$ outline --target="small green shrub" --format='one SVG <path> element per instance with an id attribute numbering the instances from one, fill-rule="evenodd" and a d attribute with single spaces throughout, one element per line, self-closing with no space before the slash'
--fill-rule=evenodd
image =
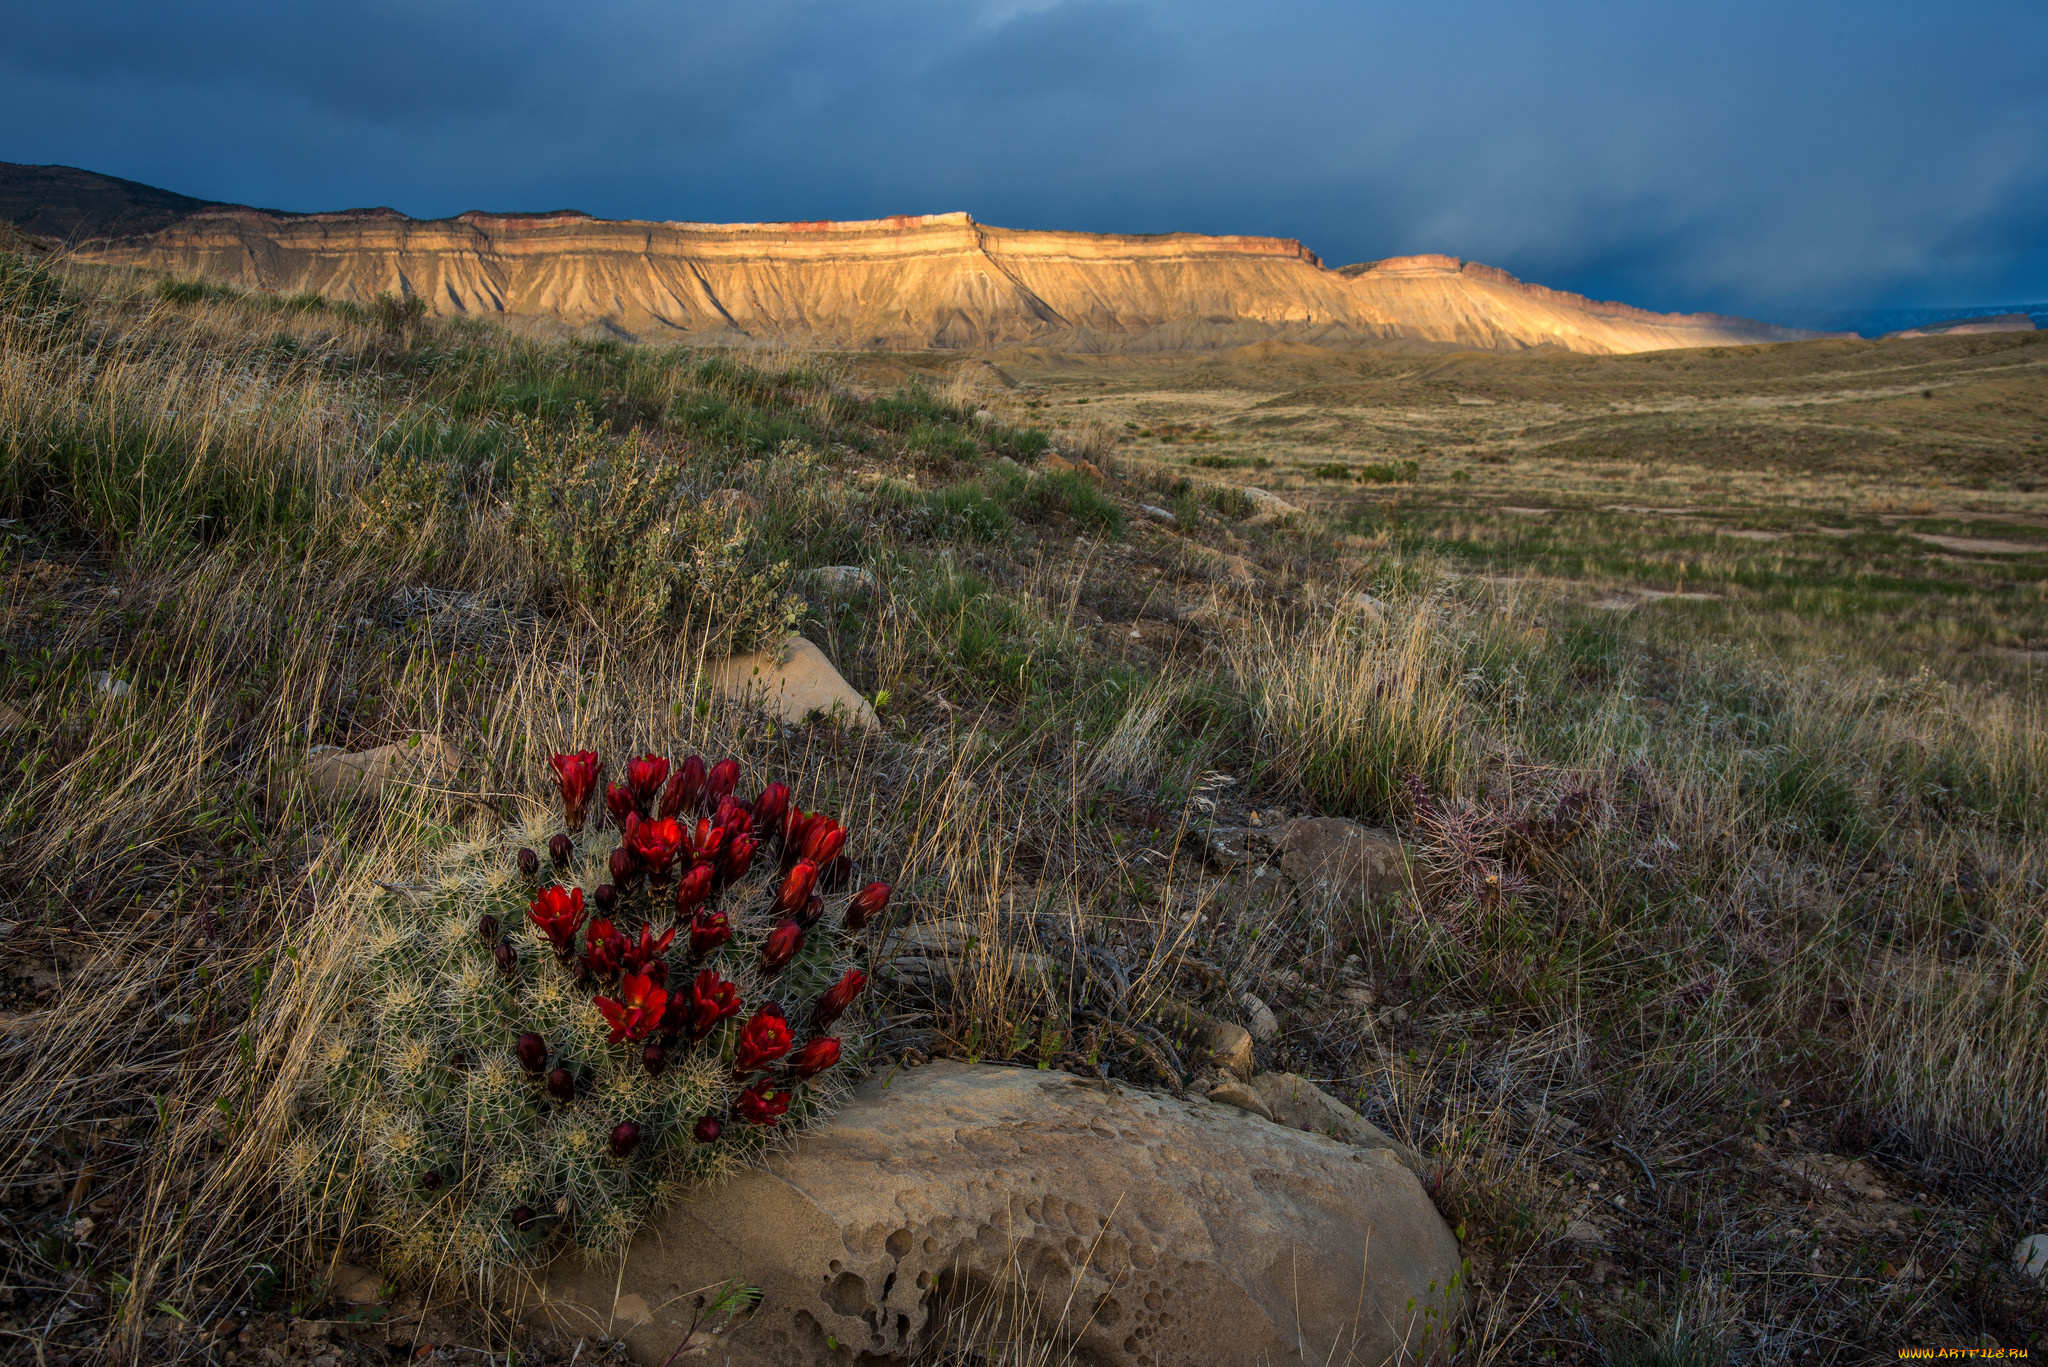
<path id="1" fill-rule="evenodd" d="M 1219 485 L 1207 489 L 1203 496 L 1206 503 L 1219 514 L 1227 518 L 1238 519 L 1249 517 L 1254 513 L 1255 507 L 1247 494 L 1237 486 Z"/>
<path id="2" fill-rule="evenodd" d="M 951 486 L 931 491 L 925 497 L 933 533 L 943 539 L 983 542 L 997 541 L 1008 535 L 1012 526 L 1011 516 L 1004 506 L 977 484 Z"/>
<path id="3" fill-rule="evenodd" d="M 1379 463 L 1370 463 L 1360 468 L 1358 476 L 1360 483 L 1377 484 L 1402 483 L 1412 481 L 1419 471 L 1419 464 L 1415 459 Z"/>
<path id="4" fill-rule="evenodd" d="M 931 468 L 946 469 L 959 462 L 972 462 L 979 454 L 979 447 L 971 435 L 957 424 L 938 422 L 923 422 L 910 429 L 904 438 L 904 448 L 918 464 Z"/>
<path id="5" fill-rule="evenodd" d="M 997 496 L 1013 514 L 1027 521 L 1043 522 L 1063 518 L 1087 528 L 1112 535 L 1120 534 L 1125 519 L 1122 510 L 1094 484 L 1078 473 L 1061 472 L 1048 474 L 1012 474 L 998 487 Z"/>
<path id="6" fill-rule="evenodd" d="M 1208 454 L 1190 457 L 1188 463 L 1195 467 L 1209 469 L 1235 469 L 1242 468 L 1265 469 L 1271 467 L 1272 461 L 1265 457 L 1236 457 Z"/>
<path id="7" fill-rule="evenodd" d="M 1315 466 L 1310 473 L 1316 478 L 1330 480 L 1348 480 L 1351 473 L 1349 467 L 1340 463 L 1329 463 Z"/>
<path id="8" fill-rule="evenodd" d="M 989 450 L 994 454 L 1008 457 L 1022 464 L 1033 464 L 1049 450 L 1050 440 L 1046 431 L 1036 427 L 1015 428 L 1011 427 L 996 427 L 988 433 Z"/>
<path id="9" fill-rule="evenodd" d="M 580 403 L 570 426 L 560 430 L 526 419 L 515 420 L 524 448 L 515 470 L 512 529 L 529 550 L 538 587 L 570 603 L 645 622 L 686 619 L 712 652 L 743 652 L 787 636 L 801 617 L 803 601 L 785 590 L 789 565 L 761 566 L 749 563 L 750 529 L 742 516 L 686 489 L 678 472 L 643 455 L 638 432 L 616 442 L 605 435 Z"/>
<path id="10" fill-rule="evenodd" d="M 387 292 L 378 294 L 372 306 L 371 313 L 378 326 L 388 333 L 398 335 L 407 334 L 427 316 L 427 302 L 423 295 L 410 293 L 401 298 Z"/>

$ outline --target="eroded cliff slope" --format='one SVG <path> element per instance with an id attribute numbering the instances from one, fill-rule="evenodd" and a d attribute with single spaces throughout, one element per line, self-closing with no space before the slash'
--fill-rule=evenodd
<path id="1" fill-rule="evenodd" d="M 1583 353 L 1804 339 L 1815 334 L 1714 315 L 1664 315 L 1527 285 L 1496 269 L 1447 257 L 1407 257 L 1332 271 L 1298 242 L 1274 238 L 1024 231 L 982 225 L 963 213 L 845 222 L 718 225 L 599 220 L 574 212 L 414 220 L 390 210 L 288 216 L 232 207 L 206 207 L 152 234 L 86 244 L 84 258 L 267 290 L 365 302 L 382 292 L 419 294 L 438 315 L 537 315 L 573 326 L 606 325 L 635 337 L 771 341 L 853 348 L 958 348 L 1026 345 L 1081 352 L 1209 349 L 1277 338 L 1340 347 L 1404 341 L 1500 350 L 1552 345 Z"/>

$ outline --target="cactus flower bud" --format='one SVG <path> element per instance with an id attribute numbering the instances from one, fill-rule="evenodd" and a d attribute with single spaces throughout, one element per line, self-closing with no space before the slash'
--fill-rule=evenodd
<path id="1" fill-rule="evenodd" d="M 685 813 L 695 814 L 706 778 L 706 765 L 701 756 L 691 755 L 678 766 L 662 792 L 657 811 L 659 816 L 669 818 L 679 817 Z"/>
<path id="2" fill-rule="evenodd" d="M 787 784 L 778 781 L 769 783 L 754 801 L 752 808 L 754 835 L 761 840 L 780 833 L 781 826 L 789 808 L 791 789 Z"/>
<path id="3" fill-rule="evenodd" d="M 438 1189 L 442 1183 L 442 1177 L 438 1170 L 430 1168 L 421 1174 L 420 1185 L 429 1191 Z"/>
<path id="4" fill-rule="evenodd" d="M 467 1072 L 470 1068 L 471 1062 L 467 1052 L 458 1049 L 450 1056 L 449 1067 L 458 1072 Z"/>
<path id="5" fill-rule="evenodd" d="M 841 1042 L 832 1036 L 822 1036 L 811 1040 L 791 1054 L 786 1061 L 792 1078 L 807 1079 L 836 1065 L 841 1055 Z"/>
<path id="6" fill-rule="evenodd" d="M 509 941 L 501 941 L 493 951 L 494 958 L 501 971 L 508 977 L 516 975 L 518 967 L 518 951 Z"/>
<path id="7" fill-rule="evenodd" d="M 761 950 L 760 965 L 762 971 L 771 975 L 778 973 L 801 951 L 804 941 L 804 927 L 794 919 L 784 919 L 770 932 Z"/>
<path id="8" fill-rule="evenodd" d="M 549 1093 L 560 1103 L 567 1104 L 573 1101 L 576 1093 L 574 1078 L 566 1068 L 558 1067 L 549 1072 L 546 1083 Z"/>
<path id="9" fill-rule="evenodd" d="M 603 916 L 609 918 L 618 906 L 619 894 L 617 887 L 610 883 L 602 883 L 594 889 L 592 899 L 598 912 Z"/>
<path id="10" fill-rule="evenodd" d="M 523 1204 L 513 1208 L 508 1214 L 509 1219 L 516 1231 L 524 1231 L 537 1218 L 535 1212 L 528 1206 Z"/>
<path id="11" fill-rule="evenodd" d="M 523 847 L 516 854 L 517 865 L 522 876 L 528 879 L 537 879 L 539 872 L 539 857 L 532 849 Z"/>
<path id="12" fill-rule="evenodd" d="M 613 1129 L 610 1138 L 610 1150 L 615 1157 L 624 1158 L 631 1154 L 641 1140 L 641 1129 L 639 1125 L 630 1121 L 622 1122 Z"/>
<path id="13" fill-rule="evenodd" d="M 719 799 L 731 795 L 737 786 L 740 768 L 738 760 L 726 757 L 711 766 L 706 776 L 704 790 L 700 803 L 705 809 L 716 810 Z"/>
<path id="14" fill-rule="evenodd" d="M 849 901 L 844 920 L 845 928 L 850 931 L 858 931 L 886 908 L 893 888 L 889 883 L 877 881 L 867 885 Z"/>
<path id="15" fill-rule="evenodd" d="M 862 991 L 867 981 L 867 975 L 859 969 L 849 969 L 836 983 L 819 997 L 813 1015 L 813 1028 L 820 1032 L 826 1030 L 843 1014 Z"/>
<path id="16" fill-rule="evenodd" d="M 573 843 L 566 834 L 557 833 L 549 839 L 548 846 L 551 863 L 558 870 L 566 868 L 573 853 Z"/>
<path id="17" fill-rule="evenodd" d="M 605 802 L 613 824 L 622 829 L 628 816 L 638 814 L 631 787 L 621 784 L 608 784 L 605 789 Z"/>
<path id="18" fill-rule="evenodd" d="M 722 1132 L 722 1122 L 715 1116 L 707 1114 L 699 1119 L 693 1127 L 693 1139 L 700 1144 L 716 1143 Z"/>
<path id="19" fill-rule="evenodd" d="M 479 936 L 487 943 L 495 943 L 499 937 L 500 926 L 498 920 L 494 915 L 487 913 L 479 918 L 477 928 Z"/>
<path id="20" fill-rule="evenodd" d="M 642 1049 L 642 1064 L 650 1076 L 660 1076 L 667 1066 L 666 1050 L 659 1040 L 649 1040 Z"/>
<path id="21" fill-rule="evenodd" d="M 818 873 L 818 866 L 807 860 L 799 860 L 790 870 L 780 886 L 771 908 L 772 914 L 789 917 L 805 907 L 814 889 Z"/>
<path id="22" fill-rule="evenodd" d="M 587 807 L 601 776 L 603 767 L 594 751 L 551 755 L 550 762 L 555 771 L 564 806 L 565 824 L 571 833 L 582 831 L 585 822 Z"/>
<path id="23" fill-rule="evenodd" d="M 792 917 L 806 932 L 812 929 L 822 917 L 824 909 L 824 900 L 821 894 L 813 893 L 803 909 Z"/>
<path id="24" fill-rule="evenodd" d="M 515 1053 L 521 1065 L 528 1073 L 536 1076 L 540 1074 L 545 1063 L 548 1051 L 544 1038 L 536 1032 L 529 1031 L 521 1034 L 515 1043 Z"/>
<path id="25" fill-rule="evenodd" d="M 611 851 L 608 860 L 608 870 L 615 888 L 621 892 L 630 891 L 639 873 L 638 861 L 630 849 L 620 846 Z"/>

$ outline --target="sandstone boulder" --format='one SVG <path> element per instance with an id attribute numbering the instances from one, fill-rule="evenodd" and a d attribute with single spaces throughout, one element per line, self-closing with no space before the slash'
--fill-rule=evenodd
<path id="1" fill-rule="evenodd" d="M 789 638 L 779 661 L 773 651 L 758 651 L 721 660 L 706 670 L 706 682 L 724 698 L 758 704 L 784 722 L 799 723 L 814 715 L 837 716 L 850 724 L 866 729 L 880 729 L 873 707 L 844 678 L 819 648 L 801 636 Z"/>
<path id="2" fill-rule="evenodd" d="M 1344 897 L 1392 895 L 1404 891 L 1409 885 L 1409 860 L 1405 847 L 1391 831 L 1369 828 L 1342 818 L 1298 818 L 1282 829 L 1276 839 L 1282 873 L 1303 889 Z"/>
<path id="3" fill-rule="evenodd" d="M 865 1082 L 833 1121 L 764 1167 L 688 1198 L 655 1219 L 618 1263 L 585 1266 L 566 1259 L 546 1273 L 531 1315 L 565 1332 L 621 1338 L 639 1363 L 661 1364 L 688 1327 L 692 1294 L 737 1275 L 764 1290 L 758 1310 L 719 1345 L 733 1367 L 906 1362 L 940 1330 L 944 1308 L 1026 1283 L 1038 1333 L 1073 1343 L 1072 1362 L 1095 1364 L 1379 1363 L 1423 1350 L 1424 1329 L 1456 1313 L 1459 1246 L 1416 1179 L 1391 1153 L 1281 1127 L 1230 1107 L 1105 1088 L 1061 1073 L 940 1063 Z"/>
<path id="4" fill-rule="evenodd" d="M 1265 489 L 1254 486 L 1245 486 L 1243 492 L 1254 508 L 1257 515 L 1268 515 L 1276 519 L 1300 515 L 1302 509 Z"/>
<path id="5" fill-rule="evenodd" d="M 452 781 L 460 767 L 461 751 L 438 735 L 423 733 L 399 742 L 358 752 L 346 752 L 334 747 L 316 747 L 309 755 L 305 774 L 315 795 L 329 799 L 375 795 L 391 784 L 437 786 Z"/>

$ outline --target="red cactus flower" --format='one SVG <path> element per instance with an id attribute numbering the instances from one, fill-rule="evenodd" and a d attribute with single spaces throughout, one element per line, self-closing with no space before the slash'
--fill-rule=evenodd
<path id="1" fill-rule="evenodd" d="M 689 917 L 708 900 L 713 890 L 716 873 L 714 866 L 708 863 L 692 865 L 677 882 L 675 908 L 678 917 Z"/>
<path id="2" fill-rule="evenodd" d="M 611 1028 L 610 1043 L 618 1044 L 627 1040 L 640 1041 L 653 1032 L 660 1022 L 666 1008 L 668 994 L 646 975 L 629 973 L 622 977 L 619 987 L 619 1001 L 600 996 L 593 1000 Z"/>
<path id="3" fill-rule="evenodd" d="M 564 806 L 565 822 L 571 832 L 580 832 L 584 825 L 588 802 L 597 786 L 603 770 L 595 751 L 551 754 L 550 763 L 556 774 Z"/>
<path id="4" fill-rule="evenodd" d="M 841 1055 L 841 1042 L 832 1036 L 822 1036 L 811 1040 L 788 1056 L 786 1065 L 792 1077 L 799 1080 L 810 1078 L 836 1065 Z"/>
<path id="5" fill-rule="evenodd" d="M 777 1009 L 771 1014 L 771 1005 L 764 1005 L 742 1025 L 736 1046 L 734 1076 L 739 1077 L 755 1072 L 787 1054 L 794 1042 L 789 1025 Z"/>
<path id="6" fill-rule="evenodd" d="M 663 880 L 683 843 L 684 833 L 679 823 L 672 819 L 656 818 L 643 821 L 636 816 L 628 819 L 625 830 L 625 843 L 654 880 Z"/>
<path id="7" fill-rule="evenodd" d="M 627 971 L 635 973 L 646 973 L 653 964 L 661 961 L 676 936 L 673 927 L 656 937 L 649 926 L 643 926 L 637 941 L 628 941 L 623 956 L 623 963 Z"/>
<path id="8" fill-rule="evenodd" d="M 767 785 L 753 802 L 754 833 L 757 838 L 764 839 L 779 833 L 788 810 L 792 789 L 785 783 L 777 781 Z"/>
<path id="9" fill-rule="evenodd" d="M 623 966 L 628 942 L 609 920 L 598 920 L 591 923 L 586 931 L 584 964 L 593 977 L 608 978 L 619 973 Z"/>
<path id="10" fill-rule="evenodd" d="M 678 817 L 686 811 L 694 815 L 703 790 L 706 777 L 706 765 L 701 756 L 690 755 L 676 770 L 662 793 L 658 807 L 658 815 L 667 818 Z"/>
<path id="11" fill-rule="evenodd" d="M 892 886 L 886 882 L 876 881 L 867 885 L 849 901 L 844 920 L 845 927 L 850 931 L 858 931 L 886 908 L 892 891 Z"/>
<path id="12" fill-rule="evenodd" d="M 530 918 L 548 937 L 558 957 L 565 959 L 573 952 L 575 933 L 583 925 L 585 913 L 582 888 L 566 888 L 557 884 L 544 889 L 530 906 Z"/>
<path id="13" fill-rule="evenodd" d="M 704 807 L 715 809 L 719 799 L 732 794 L 737 786 L 740 770 L 739 762 L 733 758 L 725 758 L 712 765 L 707 774 L 701 803 Z"/>
<path id="14" fill-rule="evenodd" d="M 670 773 L 670 763 L 665 757 L 649 754 L 626 762 L 627 783 L 634 796 L 638 809 L 644 813 L 651 812 L 663 785 Z"/>
<path id="15" fill-rule="evenodd" d="M 772 913 L 782 916 L 792 915 L 805 907 L 813 891 L 819 871 L 817 865 L 807 860 L 800 860 L 790 870 L 780 887 L 772 906 Z"/>
<path id="16" fill-rule="evenodd" d="M 743 1090 L 735 1104 L 737 1115 L 750 1124 L 767 1126 L 778 1123 L 790 1108 L 790 1094 L 785 1090 L 777 1090 L 772 1083 L 761 1083 Z"/>
<path id="17" fill-rule="evenodd" d="M 716 1142 L 722 1132 L 723 1126 L 718 1117 L 707 1114 L 699 1119 L 695 1124 L 692 1131 L 695 1142 L 705 1144 Z"/>
<path id="18" fill-rule="evenodd" d="M 821 1032 L 829 1028 L 849 1007 L 866 985 L 867 975 L 859 969 L 849 969 L 836 983 L 819 997 L 814 1012 L 812 1022 L 814 1030 Z"/>
<path id="19" fill-rule="evenodd" d="M 632 788 L 623 784 L 607 784 L 605 790 L 605 801 L 614 825 L 623 829 L 628 817 L 636 813 L 636 805 Z"/>
<path id="20" fill-rule="evenodd" d="M 802 910 L 794 914 L 792 919 L 807 932 L 816 926 L 824 912 L 824 899 L 821 894 L 813 893 Z"/>
<path id="21" fill-rule="evenodd" d="M 745 878 L 751 869 L 753 860 L 761 842 L 752 834 L 740 833 L 727 842 L 720 870 L 721 878 L 727 883 L 737 882 Z"/>
<path id="22" fill-rule="evenodd" d="M 800 851 L 801 858 L 822 866 L 829 863 L 840 856 L 848 837 L 847 830 L 829 817 L 818 817 L 809 827 L 805 834 Z"/>
<path id="23" fill-rule="evenodd" d="M 692 986 L 691 1035 L 697 1041 L 705 1040 L 721 1021 L 736 1016 L 742 1007 L 737 985 L 722 978 L 713 968 L 698 972 Z"/>
<path id="24" fill-rule="evenodd" d="M 763 972 L 772 975 L 780 972 L 802 949 L 805 935 L 804 928 L 797 920 L 785 919 L 775 926 L 764 943 L 760 958 L 760 966 Z"/>
<path id="25" fill-rule="evenodd" d="M 641 1138 L 641 1128 L 637 1123 L 626 1121 L 616 1126 L 610 1135 L 610 1150 L 615 1157 L 626 1158 L 638 1145 Z"/>
<path id="26" fill-rule="evenodd" d="M 690 924 L 690 944 L 692 957 L 700 961 L 732 938 L 732 929 L 728 916 L 724 911 L 699 909 Z"/>
<path id="27" fill-rule="evenodd" d="M 725 828 L 717 825 L 708 819 L 700 819 L 686 837 L 689 855 L 692 863 L 711 863 L 720 856 L 727 834 Z"/>
<path id="28" fill-rule="evenodd" d="M 753 819 L 751 808 L 743 801 L 734 796 L 728 795 L 720 799 L 711 817 L 712 822 L 726 831 L 728 842 L 734 837 L 742 833 L 752 833 Z"/>
<path id="29" fill-rule="evenodd" d="M 786 865 L 800 856 L 801 847 L 813 825 L 826 819 L 822 813 L 806 813 L 792 805 L 786 813 L 780 832 L 782 858 Z"/>

